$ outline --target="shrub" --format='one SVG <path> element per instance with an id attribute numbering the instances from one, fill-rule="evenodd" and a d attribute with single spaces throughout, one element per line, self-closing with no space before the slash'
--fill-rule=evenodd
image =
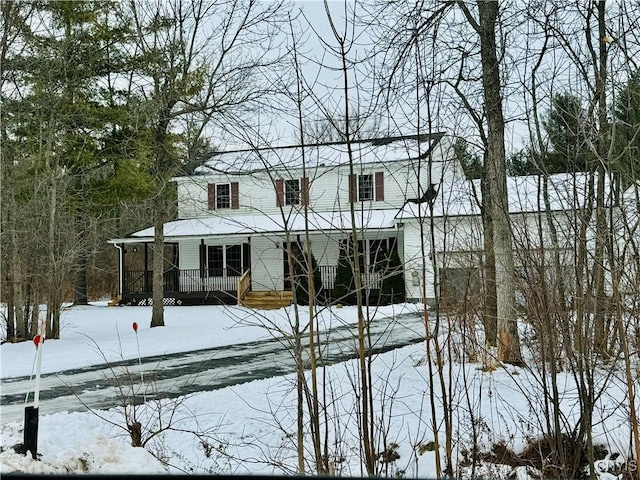
<path id="1" fill-rule="evenodd" d="M 354 275 L 353 270 L 347 249 L 341 244 L 336 271 L 333 294 L 334 300 L 345 305 L 352 305 L 356 304 L 356 299 Z"/>
<path id="2" fill-rule="evenodd" d="M 309 305 L 309 292 L 307 255 L 294 243 L 292 247 L 294 278 L 294 285 L 297 303 L 300 305 Z M 313 274 L 314 290 L 314 297 L 317 303 L 322 293 L 322 280 L 320 270 L 317 264 L 315 257 L 312 252 L 311 257 L 311 266 Z"/>
<path id="3" fill-rule="evenodd" d="M 385 305 L 389 304 L 402 303 L 405 301 L 405 284 L 403 268 L 399 255 L 395 247 L 391 252 L 385 263 L 385 268 L 382 270 L 383 276 L 379 299 L 379 304 Z"/>

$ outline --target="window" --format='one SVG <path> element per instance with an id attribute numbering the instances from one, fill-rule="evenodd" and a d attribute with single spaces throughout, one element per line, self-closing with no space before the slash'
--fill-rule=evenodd
<path id="1" fill-rule="evenodd" d="M 374 198 L 373 193 L 374 195 L 373 180 L 373 175 L 370 174 L 366 175 L 358 175 L 358 200 L 361 201 L 373 200 Z"/>
<path id="2" fill-rule="evenodd" d="M 223 246 L 208 246 L 207 253 L 207 273 L 209 277 L 218 276 L 223 276 L 224 267 Z"/>
<path id="3" fill-rule="evenodd" d="M 349 201 L 352 203 L 358 201 L 384 201 L 384 176 L 383 172 L 375 172 L 375 174 L 349 175 Z"/>
<path id="4" fill-rule="evenodd" d="M 216 209 L 222 209 L 231 207 L 231 191 L 230 184 L 217 184 L 216 187 Z"/>
<path id="5" fill-rule="evenodd" d="M 285 180 L 284 187 L 285 185 L 285 205 L 298 205 L 300 202 L 300 183 L 298 179 L 294 180 Z"/>
<path id="6" fill-rule="evenodd" d="M 242 275 L 243 269 L 243 245 L 228 245 L 224 246 L 220 245 L 211 246 L 207 246 L 206 251 L 206 275 L 209 277 L 238 276 Z M 248 253 L 245 251 L 245 257 L 248 257 Z"/>
<path id="7" fill-rule="evenodd" d="M 227 275 L 232 276 L 238 276 L 242 275 L 242 250 L 241 245 L 226 246 L 226 261 Z"/>
<path id="8" fill-rule="evenodd" d="M 307 176 L 300 179 L 289 179 L 285 180 L 280 178 L 275 180 L 276 198 L 276 207 L 282 207 L 286 205 L 309 205 L 309 180 Z"/>
<path id="9" fill-rule="evenodd" d="M 239 186 L 238 182 L 230 182 L 232 183 L 214 184 L 212 183 L 208 184 L 208 210 L 225 209 L 239 209 Z"/>

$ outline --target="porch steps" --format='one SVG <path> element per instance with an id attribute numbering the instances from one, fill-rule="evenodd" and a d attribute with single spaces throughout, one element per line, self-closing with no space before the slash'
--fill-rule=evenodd
<path id="1" fill-rule="evenodd" d="M 249 291 L 242 303 L 242 305 L 255 309 L 279 309 L 291 305 L 293 298 L 293 293 L 289 291 Z"/>

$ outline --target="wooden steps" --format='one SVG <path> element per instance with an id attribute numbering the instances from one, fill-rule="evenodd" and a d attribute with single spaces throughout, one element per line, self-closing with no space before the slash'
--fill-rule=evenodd
<path id="1" fill-rule="evenodd" d="M 293 298 L 293 293 L 290 291 L 249 291 L 241 304 L 247 307 L 255 309 L 279 309 L 291 305 Z"/>

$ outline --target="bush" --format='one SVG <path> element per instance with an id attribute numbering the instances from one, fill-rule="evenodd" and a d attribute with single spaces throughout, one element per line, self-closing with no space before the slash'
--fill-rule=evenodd
<path id="1" fill-rule="evenodd" d="M 309 291 L 308 274 L 307 255 L 296 244 L 292 244 L 291 252 L 293 257 L 294 285 L 296 300 L 299 305 L 309 305 Z M 322 292 L 322 280 L 320 270 L 317 264 L 315 257 L 312 252 L 311 257 L 311 266 L 313 274 L 314 292 L 314 297 L 317 304 Z"/>
<path id="2" fill-rule="evenodd" d="M 341 244 L 336 271 L 333 294 L 333 298 L 335 301 L 345 305 L 352 305 L 356 304 L 356 297 L 354 275 L 350 259 L 346 248 Z"/>
<path id="3" fill-rule="evenodd" d="M 405 302 L 405 282 L 404 278 L 403 267 L 396 248 L 394 247 L 385 263 L 385 267 L 382 271 L 383 277 L 379 298 L 379 304 L 385 305 Z"/>

